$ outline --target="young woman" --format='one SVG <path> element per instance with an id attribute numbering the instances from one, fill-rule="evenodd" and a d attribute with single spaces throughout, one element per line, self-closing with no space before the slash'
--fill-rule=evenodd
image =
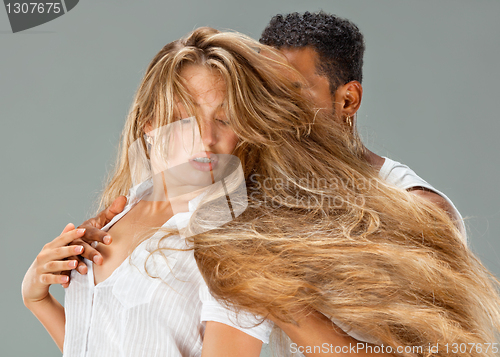
<path id="1" fill-rule="evenodd" d="M 122 152 L 118 160 L 118 168 L 104 194 L 104 200 L 128 192 L 128 206 L 103 229 L 113 236 L 113 245 L 101 245 L 99 249 L 105 263 L 97 266 L 86 260 L 89 275 L 74 274 L 66 291 L 64 309 L 49 293 L 49 284 L 68 283 L 68 277 L 58 273 L 76 267 L 76 260 L 64 260 L 83 251 L 83 246 L 67 247 L 68 243 L 85 233 L 69 224 L 60 236 L 45 246 L 28 271 L 23 282 L 23 297 L 26 305 L 44 325 L 66 356 L 200 356 L 258 356 L 263 342 L 267 342 L 271 326 L 249 315 L 233 313 L 216 302 L 206 288 L 186 238 L 191 234 L 185 230 L 186 222 L 199 203 L 222 198 L 233 196 L 244 181 L 241 166 L 232 154 L 237 146 L 238 140 L 228 115 L 234 104 L 227 76 L 238 77 L 238 62 L 226 63 L 226 57 L 233 46 L 248 46 L 235 35 L 221 35 L 221 44 L 215 43 L 203 50 L 198 39 L 216 33 L 210 29 L 199 29 L 185 39 L 173 42 L 163 48 L 152 61 L 139 88 L 123 133 Z M 205 230 L 224 223 L 245 208 L 232 206 L 227 210 L 218 211 Z M 255 56 L 259 55 L 254 50 L 248 49 Z M 246 58 L 237 58 L 243 64 Z"/>

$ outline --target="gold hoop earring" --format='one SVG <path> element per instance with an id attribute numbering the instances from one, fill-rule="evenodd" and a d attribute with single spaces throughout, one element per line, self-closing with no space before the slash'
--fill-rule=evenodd
<path id="1" fill-rule="evenodd" d="M 352 118 L 348 115 L 346 119 L 346 123 L 351 127 L 353 126 Z"/>

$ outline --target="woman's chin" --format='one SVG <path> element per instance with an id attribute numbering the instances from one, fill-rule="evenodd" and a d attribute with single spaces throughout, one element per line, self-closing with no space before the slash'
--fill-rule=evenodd
<path id="1" fill-rule="evenodd" d="M 184 186 L 188 188 L 192 187 L 194 191 L 212 185 L 213 183 L 212 175 L 210 171 L 206 172 L 199 171 L 197 172 L 190 172 L 190 173 L 177 178 L 177 183 L 178 181 L 179 186 Z M 167 183 L 167 191 L 169 185 Z"/>

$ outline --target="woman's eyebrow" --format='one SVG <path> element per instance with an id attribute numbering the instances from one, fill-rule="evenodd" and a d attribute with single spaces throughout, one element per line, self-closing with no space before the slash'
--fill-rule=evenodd
<path id="1" fill-rule="evenodd" d="M 201 105 L 199 103 L 195 102 L 193 102 L 193 105 L 197 108 L 199 108 Z M 221 108 L 225 107 L 226 104 L 223 102 L 222 103 L 217 106 L 217 107 L 221 107 Z"/>
<path id="2" fill-rule="evenodd" d="M 182 109 L 180 108 L 184 108 L 183 103 L 180 101 L 175 101 L 174 104 L 174 110 L 176 110 L 178 111 Z M 227 106 L 227 104 L 225 100 L 224 100 L 217 106 L 223 108 Z M 200 103 L 193 101 L 191 103 L 194 107 L 198 108 L 201 106 Z"/>

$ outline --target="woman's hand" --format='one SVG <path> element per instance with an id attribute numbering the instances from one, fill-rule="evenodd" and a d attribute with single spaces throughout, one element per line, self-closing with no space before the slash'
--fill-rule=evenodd
<path id="1" fill-rule="evenodd" d="M 70 245 L 84 246 L 83 252 L 79 255 L 75 255 L 68 258 L 79 261 L 76 270 L 81 274 L 87 274 L 88 270 L 87 266 L 83 261 L 83 257 L 95 263 L 93 264 L 102 265 L 103 261 L 103 257 L 96 248 L 97 244 L 99 243 L 107 245 L 111 244 L 112 240 L 111 236 L 106 232 L 101 230 L 108 223 L 118 214 L 122 212 L 127 203 L 127 198 L 124 196 L 118 196 L 109 207 L 102 211 L 95 217 L 85 221 L 77 228 L 85 228 L 86 230 L 82 236 L 70 243 Z M 68 282 L 63 284 L 63 288 L 69 286 L 69 279 Z M 69 276 L 70 271 L 68 270 L 68 271 L 62 273 Z"/>
<path id="2" fill-rule="evenodd" d="M 69 257 L 83 253 L 83 246 L 68 246 L 68 244 L 84 235 L 85 229 L 75 229 L 74 225 L 70 223 L 65 227 L 60 236 L 45 245 L 28 270 L 23 280 L 22 287 L 22 293 L 24 304 L 31 310 L 31 306 L 46 299 L 49 295 L 49 287 L 53 284 L 67 284 L 69 280 L 69 276 L 65 275 L 61 275 L 61 272 L 75 269 L 78 263 L 76 260 L 64 260 Z"/>

